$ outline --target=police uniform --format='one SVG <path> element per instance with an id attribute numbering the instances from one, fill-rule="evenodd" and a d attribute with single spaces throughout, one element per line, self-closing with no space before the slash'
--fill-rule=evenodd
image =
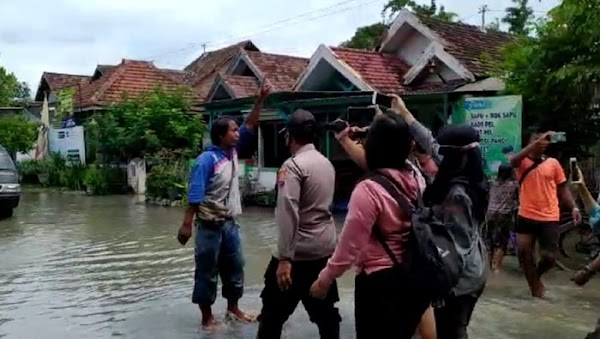
<path id="1" fill-rule="evenodd" d="M 279 233 L 277 249 L 265 273 L 265 285 L 261 295 L 263 305 L 259 321 L 258 338 L 280 338 L 283 324 L 294 311 L 301 300 L 312 322 L 318 326 L 321 338 L 339 338 L 339 324 L 341 320 L 338 310 L 334 305 L 339 299 L 337 286 L 334 282 L 325 299 L 321 300 L 310 296 L 310 288 L 334 251 L 336 244 L 336 229 L 331 210 L 335 186 L 335 170 L 330 161 L 317 150 L 312 143 L 301 146 L 292 157 L 286 160 L 278 172 L 277 181 L 278 198 L 275 213 Z M 278 286 L 276 274 L 280 259 L 290 261 L 292 265 L 292 287 L 284 292 Z M 290 124 L 316 123 L 310 112 L 299 110 L 292 115 Z"/>

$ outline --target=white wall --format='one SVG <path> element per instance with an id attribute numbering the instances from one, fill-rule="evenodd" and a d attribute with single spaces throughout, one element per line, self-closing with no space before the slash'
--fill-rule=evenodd
<path id="1" fill-rule="evenodd" d="M 16 156 L 16 161 L 19 162 L 33 160 L 35 157 L 36 150 L 35 148 L 30 151 L 26 153 L 17 153 Z"/>
<path id="2" fill-rule="evenodd" d="M 409 66 L 414 66 L 420 58 L 425 50 L 430 44 L 430 40 L 423 35 L 419 32 L 413 29 L 411 34 L 402 44 L 399 48 L 397 52 L 397 56 L 404 60 Z"/>

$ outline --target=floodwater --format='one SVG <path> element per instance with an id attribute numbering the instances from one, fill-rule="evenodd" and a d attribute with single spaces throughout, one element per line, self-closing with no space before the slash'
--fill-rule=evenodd
<path id="1" fill-rule="evenodd" d="M 135 338 L 255 338 L 256 324 L 225 323 L 221 330 L 211 335 L 200 331 L 199 311 L 190 302 L 193 274 L 193 247 L 181 247 L 174 237 L 182 216 L 182 209 L 148 206 L 129 196 L 93 197 L 62 193 L 30 193 L 25 195 L 13 219 L 0 221 L 0 338 L 107 338 L 112 337 Z M 595 324 L 600 304 L 600 281 L 592 281 L 584 288 L 575 287 L 569 281 L 570 272 L 552 272 L 546 284 L 549 289 L 549 300 L 534 300 L 528 296 L 525 284 L 512 259 L 508 261 L 506 272 L 491 278 L 485 293 L 476 308 L 470 329 L 471 338 L 584 338 Z M 260 309 L 259 295 L 262 283 L 262 276 L 270 255 L 276 233 L 271 210 L 247 209 L 240 221 L 244 234 L 247 290 L 241 304 L 245 309 L 256 312 Z M 353 338 L 353 281 L 351 272 L 340 280 L 341 290 L 342 338 Z M 300 305 L 286 326 L 284 338 L 319 337 L 316 330 Z M 224 302 L 220 297 L 215 306 L 218 318 L 224 317 Z"/>

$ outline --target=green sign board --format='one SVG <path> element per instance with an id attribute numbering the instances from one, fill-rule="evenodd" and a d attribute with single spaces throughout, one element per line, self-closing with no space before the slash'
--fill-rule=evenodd
<path id="1" fill-rule="evenodd" d="M 508 162 L 509 157 L 520 149 L 521 143 L 522 117 L 522 96 L 499 96 L 497 97 L 480 97 L 466 98 L 462 100 L 452 116 L 452 123 L 457 124 L 466 123 L 478 130 L 481 137 L 481 149 L 486 162 L 486 173 L 491 174 L 496 173 L 500 165 Z"/>

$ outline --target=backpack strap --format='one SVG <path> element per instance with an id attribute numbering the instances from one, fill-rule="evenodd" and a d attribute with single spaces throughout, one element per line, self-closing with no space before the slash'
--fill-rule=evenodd
<path id="1" fill-rule="evenodd" d="M 400 187 L 384 174 L 380 173 L 377 173 L 368 179 L 372 180 L 384 188 L 397 202 L 401 209 L 412 215 L 414 208 Z M 373 227 L 373 235 L 380 243 L 395 266 L 399 266 L 400 264 L 398 260 L 386 242 L 377 223 Z"/>
<path id="2" fill-rule="evenodd" d="M 523 183 L 525 179 L 528 175 L 529 174 L 544 162 L 546 160 L 545 158 L 541 160 L 534 160 L 534 163 L 524 171 L 519 180 L 519 187 L 522 186 Z"/>

